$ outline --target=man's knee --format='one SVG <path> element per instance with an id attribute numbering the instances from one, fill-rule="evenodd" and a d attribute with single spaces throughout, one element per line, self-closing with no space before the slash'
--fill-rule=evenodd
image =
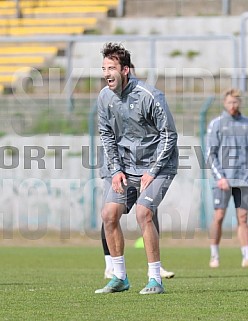
<path id="1" fill-rule="evenodd" d="M 108 204 L 104 206 L 101 212 L 101 216 L 103 221 L 105 225 L 108 224 L 117 224 L 121 216 L 121 213 L 122 207 L 117 205 L 115 206 L 111 206 L 108 202 Z"/>
<path id="2" fill-rule="evenodd" d="M 222 224 L 223 221 L 225 216 L 225 209 L 216 209 L 214 215 L 214 221 L 218 224 Z"/>
<path id="3" fill-rule="evenodd" d="M 239 209 L 238 208 L 237 213 L 238 224 L 241 225 L 247 224 L 247 211 L 243 209 Z"/>
<path id="4" fill-rule="evenodd" d="M 136 208 L 136 213 L 137 221 L 139 225 L 148 223 L 152 222 L 152 220 L 153 214 L 151 210 L 143 206 L 138 204 Z"/>
<path id="5" fill-rule="evenodd" d="M 109 208 L 110 207 L 106 207 L 106 206 L 102 209 L 101 214 L 101 216 L 104 223 L 104 224 L 108 224 L 106 223 L 110 224 L 112 221 L 112 224 L 115 220 L 115 216 L 112 210 L 112 213 Z"/>

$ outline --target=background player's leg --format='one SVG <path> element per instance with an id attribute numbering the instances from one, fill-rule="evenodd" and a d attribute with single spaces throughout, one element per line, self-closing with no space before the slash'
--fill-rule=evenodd
<path id="1" fill-rule="evenodd" d="M 103 251 L 104 252 L 105 264 L 104 278 L 106 278 L 111 279 L 113 276 L 113 266 L 112 259 L 110 255 L 109 249 L 107 243 L 105 233 L 103 224 L 102 223 L 101 232 L 101 236 Z"/>
<path id="2" fill-rule="evenodd" d="M 209 266 L 213 268 L 215 268 L 219 267 L 219 244 L 221 239 L 222 233 L 222 226 L 223 220 L 225 216 L 226 209 L 222 208 L 218 208 L 214 210 L 214 215 L 210 230 L 210 234 L 211 242 L 210 248 L 211 256 Z"/>
<path id="3" fill-rule="evenodd" d="M 167 271 L 161 264 L 160 270 L 160 274 L 162 278 L 168 278 L 166 279 L 173 278 L 175 275 L 175 273 L 171 271 Z M 158 233 L 158 234 L 160 233 L 159 230 L 158 212 L 158 211 L 156 208 L 156 211 L 154 212 L 153 219 L 152 217 L 155 226 Z"/>
<path id="4" fill-rule="evenodd" d="M 243 256 L 241 266 L 244 267 L 248 267 L 248 234 L 247 215 L 247 210 L 242 208 L 237 208 L 236 211 L 237 211 L 238 229 L 238 236 L 240 243 L 242 255 Z"/>

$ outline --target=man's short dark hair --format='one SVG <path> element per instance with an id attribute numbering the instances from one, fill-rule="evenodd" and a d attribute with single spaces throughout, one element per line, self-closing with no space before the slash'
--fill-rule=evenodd
<path id="1" fill-rule="evenodd" d="M 113 43 L 110 42 L 105 44 L 102 51 L 101 52 L 103 56 L 103 58 L 108 58 L 113 60 L 115 59 L 119 62 L 122 67 L 127 66 L 130 68 L 131 64 L 130 52 L 124 48 L 125 47 L 121 44 Z"/>

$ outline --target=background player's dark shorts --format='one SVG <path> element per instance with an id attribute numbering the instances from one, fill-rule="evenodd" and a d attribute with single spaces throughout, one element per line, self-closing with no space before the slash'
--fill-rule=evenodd
<path id="1" fill-rule="evenodd" d="M 157 176 L 145 190 L 140 194 L 140 185 L 141 177 L 136 176 L 126 175 L 127 179 L 127 186 L 123 186 L 124 190 L 124 194 L 117 193 L 112 189 L 111 180 L 107 178 L 107 182 L 105 183 L 104 198 L 105 202 L 108 203 L 112 202 L 120 204 L 125 204 L 129 211 L 135 202 L 148 208 L 154 213 L 164 197 L 175 175 L 169 175 Z"/>
<path id="2" fill-rule="evenodd" d="M 228 206 L 229 201 L 232 195 L 234 200 L 235 208 L 240 208 L 247 209 L 248 211 L 248 187 L 231 187 L 230 190 L 226 191 L 222 190 L 217 187 L 215 187 L 214 189 L 213 187 L 213 192 L 214 208 L 216 209 L 221 208 L 226 209 Z"/>
<path id="3" fill-rule="evenodd" d="M 137 198 L 137 191 L 135 187 L 131 187 L 126 190 L 126 198 L 125 202 L 126 210 L 124 214 L 128 214 L 131 209 L 136 202 Z M 109 189 L 112 189 L 112 178 L 110 177 L 106 177 L 108 178 L 104 178 L 103 195 L 103 205 L 106 201 L 106 199 L 109 192 Z"/>

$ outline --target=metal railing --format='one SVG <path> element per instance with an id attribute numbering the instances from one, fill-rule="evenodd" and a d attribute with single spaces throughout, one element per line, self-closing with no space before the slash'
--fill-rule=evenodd
<path id="1" fill-rule="evenodd" d="M 207 121 L 206 119 L 207 113 L 212 104 L 215 98 L 211 96 L 206 99 L 200 109 L 199 119 L 200 137 L 201 146 L 203 154 L 202 156 L 201 163 L 201 193 L 200 214 L 200 225 L 201 229 L 205 230 L 207 227 L 207 222 L 206 215 L 207 217 L 206 208 L 206 184 L 205 163 L 205 156 L 206 148 L 205 143 L 206 125 Z"/>
<path id="2" fill-rule="evenodd" d="M 156 67 L 158 62 L 156 60 L 157 43 L 164 41 L 215 41 L 219 43 L 221 41 L 230 41 L 232 48 L 232 85 L 236 87 L 238 86 L 239 73 L 238 56 L 238 38 L 231 34 L 221 34 L 219 35 L 175 35 L 171 36 L 167 35 L 151 35 L 147 36 L 139 35 L 102 35 L 100 36 L 96 35 L 62 36 L 18 37 L 0 37 L 0 43 L 35 43 L 39 42 L 44 43 L 59 43 L 63 42 L 67 44 L 66 49 L 66 57 L 67 61 L 66 72 L 66 96 L 68 111 L 72 111 L 73 107 L 72 72 L 72 45 L 78 42 L 89 43 L 104 43 L 110 41 L 115 42 L 136 42 L 141 41 L 149 44 L 149 63 L 148 76 L 149 82 L 154 84 L 156 79 Z"/>

